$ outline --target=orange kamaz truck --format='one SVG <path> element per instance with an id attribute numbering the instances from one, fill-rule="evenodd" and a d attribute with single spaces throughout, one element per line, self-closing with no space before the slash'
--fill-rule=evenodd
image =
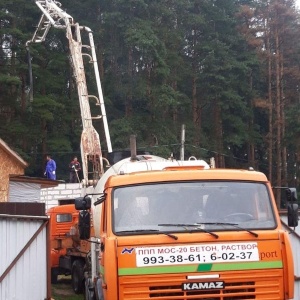
<path id="1" fill-rule="evenodd" d="M 90 249 L 90 243 L 79 238 L 78 225 L 78 215 L 79 213 L 75 208 L 74 204 L 68 204 L 64 205 L 61 205 L 50 208 L 47 212 L 50 224 L 51 256 L 51 283 L 57 283 L 58 275 L 71 275 L 71 279 L 72 287 L 75 293 L 81 293 L 84 289 L 84 267 L 86 264 L 86 259 Z"/>
<path id="2" fill-rule="evenodd" d="M 113 175 L 108 174 L 98 186 L 102 193 L 93 200 L 89 197 L 75 199 L 75 206 L 84 212 L 92 206 L 95 226 L 95 240 L 99 242 L 98 261 L 93 262 L 96 272 L 87 271 L 85 275 L 86 289 L 86 299 L 109 300 L 176 299 L 180 300 L 197 299 L 223 300 L 244 299 L 293 299 L 294 291 L 294 281 L 293 258 L 288 234 L 282 227 L 272 190 L 270 183 L 263 173 L 251 170 L 211 169 L 196 161 L 191 165 L 167 162 L 153 162 L 127 162 L 114 168 Z M 289 225 L 293 227 L 298 225 L 298 220 L 295 190 L 286 188 Z M 89 223 L 80 218 L 83 237 L 88 229 Z"/>

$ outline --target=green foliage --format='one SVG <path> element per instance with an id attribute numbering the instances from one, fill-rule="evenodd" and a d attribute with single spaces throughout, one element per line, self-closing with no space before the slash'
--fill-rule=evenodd
<path id="1" fill-rule="evenodd" d="M 178 158 L 180 147 L 180 132 L 182 124 L 186 124 L 186 157 L 193 155 L 207 158 L 217 154 L 226 157 L 231 165 L 236 166 L 235 157 L 247 161 L 250 146 L 254 148 L 257 156 L 265 165 L 268 145 L 268 110 L 254 105 L 254 99 L 268 99 L 267 73 L 268 69 L 265 46 L 266 36 L 261 26 L 265 17 L 265 1 L 205 0 L 177 0 L 165 1 L 143 0 L 86 0 L 64 0 L 63 7 L 80 25 L 90 27 L 93 31 L 113 150 L 129 148 L 129 135 L 137 134 L 138 148 L 166 157 L 173 153 Z M 2 1 L 0 12 L 1 27 L 0 32 L 2 46 L 0 50 L 0 113 L 1 117 L 0 132 L 1 137 L 30 161 L 29 173 L 36 176 L 43 168 L 43 156 L 45 151 L 53 153 L 61 167 L 66 164 L 73 153 L 79 153 L 82 124 L 76 84 L 70 63 L 68 42 L 64 31 L 51 28 L 44 43 L 29 45 L 32 61 L 34 101 L 29 101 L 29 83 L 25 43 L 30 40 L 41 15 L 34 1 Z M 279 20 L 283 24 L 282 49 L 283 53 L 284 75 L 282 81 L 282 92 L 287 100 L 284 104 L 286 128 L 284 140 L 289 152 L 298 150 L 299 131 L 298 127 L 299 93 L 298 89 L 300 54 L 298 14 L 284 15 L 282 8 Z M 98 131 L 105 146 L 104 133 L 99 121 L 93 124 Z M 96 81 L 88 85 L 89 94 L 97 93 Z M 99 109 L 91 102 L 92 115 L 99 115 Z M 87 63 L 86 75 L 89 80 L 93 74 Z M 274 37 L 270 41 L 270 47 L 276 52 Z M 275 18 L 275 12 L 271 10 L 270 18 Z M 283 1 L 279 1 L 280 6 L 289 5 Z M 274 100 L 275 87 L 273 82 L 272 95 Z M 83 37 L 83 44 L 87 43 L 87 37 Z M 274 28 L 268 24 L 270 33 Z M 61 177 L 67 176 L 61 170 Z"/>
<path id="2" fill-rule="evenodd" d="M 52 284 L 51 286 L 51 290 L 52 294 L 51 295 L 53 299 L 58 300 L 82 300 L 84 296 L 83 294 L 79 294 L 77 295 L 73 292 L 72 287 L 71 280 L 70 276 L 59 276 L 59 279 L 57 284 Z"/>
<path id="3" fill-rule="evenodd" d="M 59 149 L 59 152 L 63 152 L 71 153 L 72 151 L 71 144 L 70 146 L 70 141 L 67 140 L 63 137 L 61 137 L 57 136 L 59 137 L 54 137 L 49 139 L 48 142 L 48 148 L 50 153 L 56 153 L 58 152 L 57 149 Z"/>
<path id="4" fill-rule="evenodd" d="M 5 74 L 1 74 L 0 77 L 0 85 L 6 86 L 10 87 L 8 86 L 20 86 L 21 84 L 20 78 L 19 78 L 16 76 L 10 76 Z"/>

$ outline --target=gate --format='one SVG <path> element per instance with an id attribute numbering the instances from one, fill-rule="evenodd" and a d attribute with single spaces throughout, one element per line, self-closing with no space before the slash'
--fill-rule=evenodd
<path id="1" fill-rule="evenodd" d="M 0 299 L 6 300 L 21 300 L 25 299 L 36 300 L 51 300 L 50 270 L 49 261 L 49 234 L 48 219 L 45 213 L 45 203 L 0 203 Z"/>

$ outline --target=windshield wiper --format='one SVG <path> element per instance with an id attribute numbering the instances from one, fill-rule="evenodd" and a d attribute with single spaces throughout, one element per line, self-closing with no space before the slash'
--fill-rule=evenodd
<path id="1" fill-rule="evenodd" d="M 227 225 L 232 226 L 236 228 L 241 230 L 246 231 L 256 237 L 258 237 L 258 234 L 252 231 L 245 228 L 241 227 L 237 224 L 236 223 L 216 222 L 205 222 L 203 223 L 196 223 L 199 225 L 218 225 L 223 226 Z"/>
<path id="2" fill-rule="evenodd" d="M 204 229 L 198 226 L 202 224 L 196 224 L 158 224 L 158 226 L 173 227 L 182 227 L 188 230 L 187 228 L 194 228 L 193 230 L 189 230 L 189 232 L 199 231 L 207 233 L 215 237 L 215 238 L 219 238 L 220 237 L 216 234 L 210 231 Z"/>
<path id="3" fill-rule="evenodd" d="M 178 239 L 178 237 L 172 234 L 155 229 L 138 229 L 134 230 L 129 230 L 117 231 L 118 235 L 120 233 L 150 233 L 154 232 L 157 233 L 164 234 L 176 240 Z"/>

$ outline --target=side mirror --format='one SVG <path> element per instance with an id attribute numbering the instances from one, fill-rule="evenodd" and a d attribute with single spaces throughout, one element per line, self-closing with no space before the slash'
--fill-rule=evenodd
<path id="1" fill-rule="evenodd" d="M 79 235 L 80 239 L 81 239 L 85 240 L 90 238 L 90 214 L 88 211 L 84 210 L 82 211 L 80 211 L 79 216 L 78 226 L 79 230 Z"/>
<path id="2" fill-rule="evenodd" d="M 293 227 L 297 227 L 298 225 L 298 217 L 299 219 L 298 212 L 298 204 L 294 202 L 298 201 L 297 200 L 297 193 L 296 188 L 287 188 L 286 191 L 287 206 L 288 220 L 288 226 Z"/>
<path id="3" fill-rule="evenodd" d="M 297 192 L 296 188 L 287 188 L 286 191 L 286 198 L 288 202 L 296 201 L 297 199 Z"/>
<path id="4" fill-rule="evenodd" d="M 297 227 L 298 225 L 298 204 L 294 203 L 288 203 L 287 210 L 288 208 L 288 226 L 293 227 Z"/>
<path id="5" fill-rule="evenodd" d="M 78 210 L 87 210 L 91 208 L 91 198 L 87 196 L 83 197 L 75 198 L 75 209 Z"/>

